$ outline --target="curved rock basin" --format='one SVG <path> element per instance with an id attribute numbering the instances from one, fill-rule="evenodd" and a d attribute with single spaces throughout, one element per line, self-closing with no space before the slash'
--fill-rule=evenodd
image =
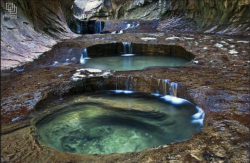
<path id="1" fill-rule="evenodd" d="M 161 145 L 168 144 L 189 139 L 195 132 L 200 131 L 203 125 L 204 114 L 202 110 L 186 100 L 170 96 L 157 96 L 150 94 L 131 92 L 133 91 L 102 91 L 99 92 L 73 96 L 58 105 L 50 103 L 43 108 L 52 110 L 52 113 L 46 116 L 36 123 L 37 132 L 40 136 L 42 142 L 48 146 L 55 149 L 72 153 L 91 154 L 107 154 L 114 153 L 135 152 Z"/>
<path id="2" fill-rule="evenodd" d="M 180 66 L 184 65 L 190 61 L 190 60 L 183 58 L 179 57 L 163 56 L 151 56 L 137 55 L 131 56 L 128 54 L 121 56 L 97 57 L 95 57 L 91 59 L 86 59 L 84 64 L 81 66 L 88 68 L 95 68 L 103 70 L 112 70 L 119 71 L 134 70 L 138 70 L 142 69 L 146 67 L 155 66 Z"/>

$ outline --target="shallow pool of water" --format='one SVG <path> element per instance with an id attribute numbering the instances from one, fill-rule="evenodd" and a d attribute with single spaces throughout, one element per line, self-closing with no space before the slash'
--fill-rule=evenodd
<path id="1" fill-rule="evenodd" d="M 201 118 L 200 110 L 193 104 L 180 98 L 178 105 L 171 101 L 171 97 L 165 98 L 167 96 L 155 96 L 150 94 L 138 93 L 127 91 L 102 91 L 99 92 L 73 96 L 58 104 L 52 103 L 43 106 L 43 109 L 52 111 L 52 114 L 48 115 L 43 118 L 36 124 L 37 132 L 40 136 L 40 140 L 49 147 L 59 150 L 73 153 L 92 154 L 106 154 L 115 153 L 134 152 L 141 151 L 145 149 L 157 146 L 185 140 L 190 138 L 196 132 L 201 130 L 203 123 L 203 118 L 202 121 L 196 120 Z M 199 115 L 197 119 L 197 114 Z"/>
<path id="2" fill-rule="evenodd" d="M 104 70 L 113 70 L 117 71 L 132 70 L 137 70 L 152 66 L 181 66 L 189 62 L 190 60 L 183 58 L 179 57 L 163 56 L 145 56 L 137 55 L 131 56 L 127 54 L 124 56 L 119 56 L 99 57 L 92 57 L 94 58 L 84 60 L 84 64 L 82 64 L 83 67 L 90 68 L 96 68 Z"/>

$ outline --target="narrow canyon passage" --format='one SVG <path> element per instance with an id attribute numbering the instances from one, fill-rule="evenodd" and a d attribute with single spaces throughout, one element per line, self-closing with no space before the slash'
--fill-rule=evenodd
<path id="1" fill-rule="evenodd" d="M 15 1 L 1 0 L 1 34 L 1 162 L 111 162 L 231 162 L 249 162 L 249 135 L 250 91 L 249 84 L 250 48 L 249 1 L 237 0 L 219 2 L 214 0 L 188 1 L 179 0 L 145 1 L 133 0 L 129 1 L 99 0 L 51 1 L 33 1 L 19 0 Z"/>

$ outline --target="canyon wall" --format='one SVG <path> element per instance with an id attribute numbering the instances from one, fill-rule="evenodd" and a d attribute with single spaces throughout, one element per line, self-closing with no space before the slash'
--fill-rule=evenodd
<path id="1" fill-rule="evenodd" d="M 250 30 L 250 1 L 248 0 L 202 0 L 137 0 L 125 2 L 124 1 L 108 0 L 104 0 L 103 5 L 88 13 L 84 13 L 84 7 L 82 13 L 86 14 L 84 18 L 89 19 L 105 19 L 109 20 L 116 19 L 132 19 L 155 20 L 160 20 L 158 30 L 162 31 L 174 29 L 174 28 L 170 26 L 176 26 L 176 24 L 180 24 L 178 27 L 180 31 L 182 28 L 186 28 L 186 25 L 192 28 L 188 30 L 193 30 L 201 32 L 211 33 L 215 32 L 221 34 L 249 34 Z"/>
<path id="2" fill-rule="evenodd" d="M 66 23 L 66 18 L 71 15 L 71 11 L 70 7 L 74 1 L 69 1 L 62 3 L 61 1 L 33 0 L 20 0 L 12 1 L 17 8 L 17 18 L 15 19 L 10 18 L 6 6 L 7 0 L 1 0 L 1 70 L 8 69 L 22 65 L 35 59 L 39 57 L 39 55 L 51 49 L 53 45 L 57 43 L 60 39 L 64 39 L 78 36 L 73 34 Z"/>
<path id="3" fill-rule="evenodd" d="M 51 1 L 47 0 L 16 0 L 12 1 L 17 7 L 17 19 L 12 19 L 8 18 L 8 12 L 6 9 L 6 4 L 9 0 L 1 0 L 1 50 L 1 70 L 22 65 L 37 58 L 41 54 L 51 49 L 52 46 L 63 39 L 73 38 L 81 35 L 74 34 L 69 28 L 69 23 L 77 19 L 90 20 L 88 19 L 111 21 L 116 21 L 137 19 L 146 20 L 154 20 L 159 21 L 156 30 L 163 32 L 169 32 L 173 31 L 178 32 L 197 32 L 225 34 L 250 35 L 250 19 L 249 0 L 225 0 L 221 1 L 215 0 L 131 0 L 127 1 L 123 0 L 89 0 L 85 1 L 75 0 L 55 0 Z"/>

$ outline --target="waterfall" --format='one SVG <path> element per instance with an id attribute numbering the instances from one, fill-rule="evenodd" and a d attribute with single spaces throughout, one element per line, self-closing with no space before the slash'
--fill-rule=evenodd
<path id="1" fill-rule="evenodd" d="M 156 92 L 157 94 L 161 94 L 165 96 L 168 95 L 168 96 L 177 97 L 177 95 L 178 83 L 174 82 L 170 82 L 170 79 L 157 79 Z M 126 76 L 116 76 L 116 90 L 120 90 L 125 89 L 127 91 L 133 91 L 134 88 L 135 90 L 134 85 L 136 88 L 136 84 L 138 84 L 137 80 L 130 75 Z"/>
<path id="2" fill-rule="evenodd" d="M 133 77 L 129 75 L 125 81 L 125 86 L 127 91 L 128 90 L 132 91 L 133 87 Z"/>
<path id="3" fill-rule="evenodd" d="M 130 42 L 122 42 L 123 46 L 123 53 L 126 54 L 132 54 L 132 47 Z"/>
<path id="4" fill-rule="evenodd" d="M 157 79 L 157 84 L 156 93 L 159 94 L 160 92 L 160 87 L 161 79 Z"/>
<path id="5" fill-rule="evenodd" d="M 80 64 L 85 64 L 86 63 L 86 59 L 90 59 L 88 56 L 87 49 L 85 48 L 81 54 L 80 60 Z"/>
<path id="6" fill-rule="evenodd" d="M 133 77 L 131 75 L 129 85 L 129 90 L 132 91 L 133 87 Z"/>
<path id="7" fill-rule="evenodd" d="M 85 59 L 90 59 L 88 56 L 87 49 L 85 48 L 82 53 L 83 53 L 84 60 Z"/>
<path id="8" fill-rule="evenodd" d="M 86 62 L 84 58 L 83 54 L 82 52 L 80 59 L 80 64 L 85 64 L 85 62 Z"/>
<path id="9" fill-rule="evenodd" d="M 127 76 L 116 76 L 116 82 L 115 80 L 116 84 L 115 83 L 116 87 L 117 92 L 118 91 L 123 91 L 121 90 L 126 91 L 130 91 L 130 93 L 133 89 L 134 81 L 133 82 L 134 78 L 130 75 L 129 76 L 125 77 Z"/>
<path id="10" fill-rule="evenodd" d="M 163 94 L 166 95 L 167 95 L 168 91 L 167 93 L 167 87 L 168 89 L 170 79 L 162 79 L 163 90 Z"/>
<path id="11" fill-rule="evenodd" d="M 119 88 L 119 76 L 116 76 L 116 90 L 120 89 Z"/>
<path id="12" fill-rule="evenodd" d="M 95 32 L 93 33 L 100 33 L 102 30 L 102 22 L 100 21 L 96 21 L 95 24 Z"/>
<path id="13" fill-rule="evenodd" d="M 168 93 L 168 91 L 170 79 L 157 79 L 157 83 L 156 90 L 157 88 L 156 93 L 159 94 L 160 94 L 161 90 L 163 94 L 163 95 L 167 95 Z"/>
<path id="14" fill-rule="evenodd" d="M 177 96 L 177 90 L 178 84 L 174 82 L 171 82 L 169 90 L 171 96 Z"/>
<path id="15" fill-rule="evenodd" d="M 76 32 L 77 34 L 81 34 L 82 30 L 82 28 L 81 24 L 76 23 Z"/>
<path id="16" fill-rule="evenodd" d="M 86 48 L 85 48 L 82 53 L 83 53 L 83 57 L 86 58 L 88 57 L 87 50 Z"/>
<path id="17" fill-rule="evenodd" d="M 171 82 L 170 84 L 170 79 L 157 79 L 156 92 L 158 94 L 160 94 L 162 92 L 163 95 L 177 96 L 177 92 L 178 84 L 174 82 Z"/>

